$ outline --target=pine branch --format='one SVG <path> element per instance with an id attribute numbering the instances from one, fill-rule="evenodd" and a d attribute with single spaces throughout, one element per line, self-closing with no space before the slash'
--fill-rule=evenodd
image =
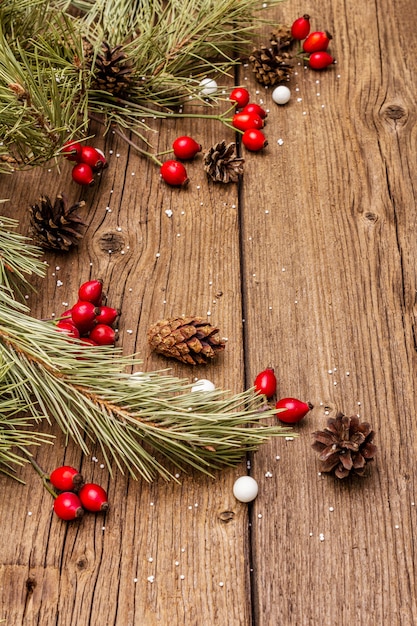
<path id="1" fill-rule="evenodd" d="M 30 317 L 25 306 L 13 301 L 5 291 L 0 291 L 0 348 L 3 362 L 10 364 L 3 373 L 1 385 L 8 386 L 17 400 L 28 409 L 33 419 L 55 420 L 66 435 L 75 440 L 85 454 L 89 453 L 89 441 L 98 443 L 110 471 L 114 461 L 121 471 L 127 470 L 134 477 L 140 476 L 150 482 L 157 474 L 169 480 L 174 476 L 166 465 L 171 464 L 184 470 L 190 467 L 209 474 L 216 468 L 239 462 L 247 451 L 256 449 L 270 437 L 288 434 L 288 429 L 263 425 L 260 419 L 273 415 L 273 410 L 266 410 L 261 398 L 253 389 L 234 395 L 221 391 L 200 393 L 191 392 L 189 383 L 161 372 L 154 372 L 136 376 L 126 371 L 140 362 L 134 356 L 124 357 L 112 349 L 85 346 L 76 340 L 72 341 L 54 329 L 53 325 Z"/>

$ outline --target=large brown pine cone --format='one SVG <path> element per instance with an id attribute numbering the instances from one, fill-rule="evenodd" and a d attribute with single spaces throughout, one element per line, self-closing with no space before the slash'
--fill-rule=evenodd
<path id="1" fill-rule="evenodd" d="M 225 348 L 225 343 L 220 337 L 218 329 L 212 326 L 205 320 L 199 317 L 178 317 L 161 320 L 152 325 L 148 331 L 148 340 L 151 347 L 154 351 L 167 357 L 174 358 L 184 363 L 195 365 L 200 364 L 206 364 Z"/>

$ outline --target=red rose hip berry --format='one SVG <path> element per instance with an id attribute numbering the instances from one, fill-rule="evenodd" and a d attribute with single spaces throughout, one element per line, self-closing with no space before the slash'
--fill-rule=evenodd
<path id="1" fill-rule="evenodd" d="M 295 398 L 288 397 L 280 399 L 276 404 L 277 413 L 276 414 L 277 418 L 282 422 L 289 424 L 299 423 L 313 407 L 312 403 L 301 401 Z"/>
<path id="2" fill-rule="evenodd" d="M 242 138 L 242 142 L 246 149 L 250 151 L 257 152 L 261 150 L 269 144 L 261 130 L 253 129 L 249 129 L 243 133 Z"/>
<path id="3" fill-rule="evenodd" d="M 98 345 L 114 345 L 116 337 L 115 330 L 107 324 L 99 323 L 90 331 L 89 336 L 90 340 L 94 341 Z"/>
<path id="4" fill-rule="evenodd" d="M 83 481 L 81 474 L 79 473 L 77 469 L 71 466 L 61 466 L 52 471 L 49 477 L 50 482 L 57 490 L 62 491 L 72 491 L 80 486 Z"/>
<path id="5" fill-rule="evenodd" d="M 300 17 L 294 21 L 291 27 L 291 34 L 294 39 L 298 40 L 302 40 L 306 38 L 309 34 L 310 30 L 310 16 L 307 14 L 305 14 L 301 17 Z"/>
<path id="6" fill-rule="evenodd" d="M 94 184 L 93 170 L 88 164 L 82 163 L 77 163 L 72 170 L 72 177 L 75 182 L 80 185 L 85 186 L 90 186 Z"/>
<path id="7" fill-rule="evenodd" d="M 198 152 L 202 151 L 202 146 L 198 143 L 190 136 L 180 136 L 173 142 L 172 147 L 176 158 L 184 160 L 190 160 L 194 158 Z"/>
<path id="8" fill-rule="evenodd" d="M 111 326 L 115 322 L 117 318 L 120 314 L 120 310 L 107 306 L 99 306 L 99 312 L 96 318 L 97 324 L 105 324 Z"/>
<path id="9" fill-rule="evenodd" d="M 80 332 L 80 334 L 84 334 L 92 329 L 96 323 L 96 317 L 99 312 L 99 308 L 95 306 L 92 302 L 84 301 L 79 301 L 75 303 L 71 310 L 71 318 L 74 324 Z"/>
<path id="10" fill-rule="evenodd" d="M 335 62 L 335 59 L 328 53 L 324 51 L 320 51 L 311 54 L 308 61 L 310 68 L 317 70 L 321 70 L 326 68 Z"/>
<path id="11" fill-rule="evenodd" d="M 244 88 L 238 87 L 231 91 L 229 98 L 233 103 L 234 101 L 239 109 L 243 108 L 249 103 L 250 97 L 249 91 Z"/>
<path id="12" fill-rule="evenodd" d="M 326 31 L 317 31 L 312 33 L 307 37 L 303 43 L 303 50 L 308 53 L 323 51 L 327 50 L 329 44 L 331 39 L 332 39 L 332 35 Z"/>
<path id="13" fill-rule="evenodd" d="M 101 280 L 91 280 L 85 282 L 79 287 L 78 296 L 79 301 L 84 301 L 93 303 L 96 306 L 100 306 L 102 301 L 103 283 Z"/>
<path id="14" fill-rule="evenodd" d="M 168 160 L 162 164 L 160 168 L 160 172 L 161 176 L 166 183 L 172 186 L 183 186 L 187 185 L 189 181 L 187 173 L 185 168 L 183 164 L 178 161 L 174 160 Z"/>
<path id="15" fill-rule="evenodd" d="M 255 103 L 249 103 L 242 109 L 241 113 L 256 114 L 264 120 L 267 116 L 267 111 L 260 106 L 259 104 Z"/>
<path id="16" fill-rule="evenodd" d="M 79 162 L 89 165 L 95 172 L 99 171 L 107 166 L 107 161 L 102 152 L 89 145 L 84 145 L 81 149 L 81 153 L 79 157 Z"/>
<path id="17" fill-rule="evenodd" d="M 66 521 L 71 521 L 83 516 L 84 510 L 80 499 L 77 494 L 70 492 L 63 492 L 54 499 L 54 511 L 59 518 Z"/>
<path id="18" fill-rule="evenodd" d="M 260 130 L 264 126 L 264 122 L 262 118 L 258 114 L 254 113 L 247 113 L 239 112 L 234 115 L 232 119 L 232 125 L 237 129 L 243 132 L 250 129 L 256 129 Z"/>
<path id="19" fill-rule="evenodd" d="M 61 150 L 61 152 L 67 160 L 79 162 L 80 157 L 82 148 L 82 146 L 79 142 L 75 141 L 69 141 L 64 144 Z"/>
<path id="20" fill-rule="evenodd" d="M 254 383 L 255 388 L 258 393 L 263 394 L 268 398 L 271 398 L 276 392 L 277 384 L 277 380 L 273 368 L 267 368 L 256 376 Z"/>
<path id="21" fill-rule="evenodd" d="M 85 483 L 80 490 L 78 495 L 82 505 L 87 510 L 93 512 L 98 512 L 105 511 L 109 508 L 107 492 L 99 485 L 94 483 Z"/>

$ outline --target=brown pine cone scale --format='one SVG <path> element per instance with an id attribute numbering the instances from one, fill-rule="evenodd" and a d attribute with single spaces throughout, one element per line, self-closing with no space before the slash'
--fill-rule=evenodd
<path id="1" fill-rule="evenodd" d="M 152 350 L 167 357 L 176 359 L 184 363 L 194 365 L 207 363 L 225 348 L 225 342 L 220 338 L 219 330 L 200 317 L 179 317 L 160 320 L 151 326 L 148 331 L 148 340 Z"/>

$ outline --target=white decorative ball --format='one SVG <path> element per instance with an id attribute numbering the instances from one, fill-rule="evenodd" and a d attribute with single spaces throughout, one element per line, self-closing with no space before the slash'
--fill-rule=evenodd
<path id="1" fill-rule="evenodd" d="M 211 95 L 217 92 L 218 88 L 217 82 L 213 79 L 209 78 L 203 78 L 199 84 L 200 88 L 200 92 L 201 94 L 206 96 Z"/>
<path id="2" fill-rule="evenodd" d="M 196 383 L 192 386 L 191 390 L 192 392 L 211 391 L 215 390 L 215 386 L 210 380 L 206 379 L 201 379 L 196 381 Z"/>
<path id="3" fill-rule="evenodd" d="M 289 101 L 291 96 L 291 92 L 289 88 L 284 85 L 279 85 L 273 90 L 272 94 L 272 98 L 275 103 L 281 105 L 285 104 Z"/>
<path id="4" fill-rule="evenodd" d="M 256 480 L 249 476 L 242 476 L 236 480 L 233 486 L 233 494 L 237 500 L 245 503 L 250 502 L 254 500 L 258 494 L 258 484 Z"/>

